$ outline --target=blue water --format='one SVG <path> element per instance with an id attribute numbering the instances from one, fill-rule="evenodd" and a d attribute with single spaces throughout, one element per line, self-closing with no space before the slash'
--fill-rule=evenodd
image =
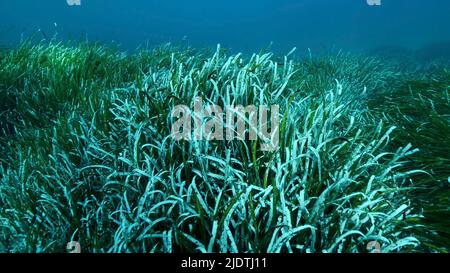
<path id="1" fill-rule="evenodd" d="M 65 0 L 0 0 L 0 45 L 12 46 L 18 43 L 20 39 L 38 33 L 38 37 L 76 40 L 83 39 L 105 43 L 115 42 L 127 49 L 134 49 L 141 45 L 154 45 L 168 42 L 195 47 L 213 47 L 218 43 L 235 51 L 256 51 L 266 48 L 272 44 L 271 49 L 275 51 L 288 51 L 295 46 L 301 51 L 309 48 L 314 52 L 336 50 L 359 51 L 368 51 L 381 47 L 419 49 L 428 45 L 445 44 L 450 40 L 450 0 L 381 0 L 381 6 L 369 6 L 365 0 L 189 0 L 81 0 L 81 6 L 69 6 Z"/>

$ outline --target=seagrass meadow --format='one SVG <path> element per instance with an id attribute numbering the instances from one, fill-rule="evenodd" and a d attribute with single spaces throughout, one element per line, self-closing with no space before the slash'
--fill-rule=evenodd
<path id="1" fill-rule="evenodd" d="M 450 69 L 445 62 L 409 65 L 377 57 L 343 54 L 299 59 L 290 54 L 282 56 L 263 51 L 253 55 L 232 54 L 219 47 L 215 51 L 173 47 L 169 45 L 129 53 L 97 44 L 82 43 L 78 44 L 27 41 L 14 48 L 0 51 L 0 252 L 65 252 L 68 241 L 79 241 L 83 252 L 103 253 L 178 252 L 301 253 L 326 252 L 365 253 L 369 242 L 379 241 L 383 252 L 448 252 L 450 248 Z M 217 105 L 280 105 L 280 145 L 276 151 L 260 152 L 258 141 L 176 141 L 171 138 L 171 109 L 178 104 L 191 105 L 197 96 Z"/>

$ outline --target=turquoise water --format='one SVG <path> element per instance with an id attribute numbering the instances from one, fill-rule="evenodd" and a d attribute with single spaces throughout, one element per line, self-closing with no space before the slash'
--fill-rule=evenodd
<path id="1" fill-rule="evenodd" d="M 218 43 L 233 50 L 253 52 L 271 46 L 271 50 L 285 52 L 296 46 L 303 53 L 309 48 L 315 53 L 341 50 L 361 52 L 385 50 L 397 51 L 418 50 L 423 48 L 437 50 L 438 54 L 450 54 L 450 33 L 449 22 L 450 2 L 442 0 L 380 0 L 381 6 L 372 6 L 368 4 L 371 0 L 246 0 L 220 0 L 216 1 L 204 0 L 136 0 L 132 1 L 106 0 L 80 0 L 81 6 L 71 6 L 67 3 L 73 0 L 48 0 L 44 1 L 0 0 L 0 44 L 12 46 L 18 43 L 21 37 L 40 34 L 36 37 L 49 39 L 53 37 L 63 40 L 87 39 L 104 43 L 116 42 L 128 49 L 134 49 L 140 45 L 154 45 L 168 42 L 196 47 L 214 47 Z"/>

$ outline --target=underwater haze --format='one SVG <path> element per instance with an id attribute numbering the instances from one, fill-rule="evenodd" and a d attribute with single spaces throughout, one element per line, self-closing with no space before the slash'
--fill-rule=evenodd
<path id="1" fill-rule="evenodd" d="M 0 45 L 13 45 L 18 43 L 22 37 L 42 31 L 42 37 L 74 40 L 85 39 L 107 43 L 114 41 L 131 50 L 146 44 L 154 45 L 169 42 L 197 47 L 215 47 L 218 43 L 235 51 L 251 52 L 266 48 L 273 43 L 272 50 L 284 52 L 296 47 L 303 53 L 308 47 L 314 52 L 326 52 L 334 50 L 371 51 L 378 48 L 403 48 L 415 50 L 432 45 L 450 42 L 450 2 L 443 0 L 381 0 L 379 5 L 369 5 L 367 0 L 192 0 L 135 0 L 131 1 L 111 0 L 80 0 L 81 6 L 71 6 L 64 0 L 29 1 L 15 0 L 0 0 Z"/>

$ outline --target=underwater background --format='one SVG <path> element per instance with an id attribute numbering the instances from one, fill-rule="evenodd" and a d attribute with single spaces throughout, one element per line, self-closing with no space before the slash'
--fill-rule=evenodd
<path id="1" fill-rule="evenodd" d="M 81 252 L 98 253 L 318 253 L 416 252 L 449 253 L 450 247 L 450 2 L 443 0 L 209 0 L 138 0 L 134 1 L 102 0 L 57 0 L 35 1 L 0 0 L 0 253 L 21 252 L 71 252 L 74 245 L 81 246 Z M 269 123 L 273 133 L 279 137 L 276 149 L 261 150 L 262 139 L 214 140 L 173 138 L 174 108 L 181 105 L 192 109 L 200 98 L 223 109 L 231 105 L 276 105 L 279 111 Z M 253 124 L 247 119 L 241 121 L 249 135 Z M 225 129 L 215 126 L 215 133 Z"/>
<path id="2" fill-rule="evenodd" d="M 140 45 L 156 45 L 166 42 L 197 47 L 215 47 L 218 43 L 237 52 L 252 52 L 266 48 L 272 43 L 272 50 L 279 52 L 287 52 L 295 46 L 301 54 L 309 48 L 315 53 L 343 50 L 359 52 L 370 52 L 376 50 L 411 51 L 429 48 L 429 54 L 450 56 L 449 2 L 442 0 L 382 0 L 380 6 L 370 6 L 366 0 L 296 0 L 222 1 L 194 0 L 190 1 L 170 0 L 166 1 L 150 0 L 119 1 L 101 0 L 82 0 L 80 6 L 69 6 L 65 0 L 29 1 L 1 0 L 0 5 L 0 45 L 16 45 L 22 36 L 28 36 L 42 30 L 42 37 L 52 38 L 56 34 L 58 39 L 71 40 L 87 39 L 104 43 L 115 41 L 127 49 L 135 49 Z"/>

